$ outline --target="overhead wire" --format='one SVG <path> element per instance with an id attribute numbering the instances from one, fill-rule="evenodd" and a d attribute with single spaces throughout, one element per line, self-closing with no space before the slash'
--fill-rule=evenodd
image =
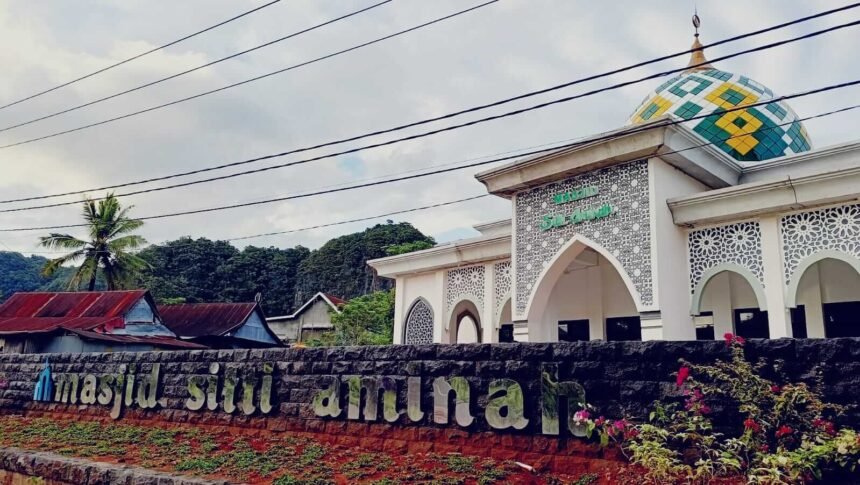
<path id="1" fill-rule="evenodd" d="M 785 40 L 772 43 L 719 57 L 711 61 L 707 61 L 691 66 L 670 70 L 574 95 L 483 118 L 399 138 L 353 148 L 336 152 L 270 166 L 185 182 L 116 194 L 117 198 L 157 192 L 235 178 L 313 162 L 367 150 L 396 144 L 483 123 L 521 114 L 605 92 L 680 72 L 693 68 L 753 52 L 757 52 L 853 26 L 860 25 L 860 20 L 859 20 Z M 6 209 L 0 209 L 0 213 L 9 213 L 36 210 L 78 204 L 78 200 Z M 824 91 L 851 86 L 860 80 L 826 88 Z M 780 97 L 758 103 L 765 104 L 783 99 L 790 99 L 799 95 Z M 292 152 L 285 152 L 258 158 L 259 159 L 283 157 Z M 101 200 L 106 197 L 95 197 L 91 200 Z"/>
<path id="2" fill-rule="evenodd" d="M 488 197 L 492 194 L 481 194 L 475 196 L 408 209 L 351 219 L 300 228 L 219 239 L 223 241 L 236 241 L 294 233 L 315 229 L 371 220 L 438 207 L 451 205 Z M 795 120 L 760 129 L 762 132 L 769 131 L 798 122 L 811 120 L 860 109 L 860 104 L 853 105 L 824 112 Z M 705 142 L 690 147 L 660 153 L 657 155 L 663 157 L 707 146 L 715 146 L 716 142 Z M 21 250 L 20 252 L 26 252 L 34 254 L 60 254 L 65 252 L 59 251 L 35 251 Z M 750 136 L 746 133 L 741 133 L 730 136 L 727 140 Z M 565 148 L 561 146 L 548 149 L 547 152 Z M 171 241 L 155 244 L 164 247 Z M 169 248 L 176 248 L 178 244 L 171 244 Z M 487 157 L 474 157 L 478 159 Z M 658 128 L 666 125 L 658 125 Z M 10 251 L 12 249 L 6 246 Z"/>
<path id="3" fill-rule="evenodd" d="M 91 106 L 162 83 L 241 56 L 284 41 L 358 15 L 389 3 L 394 0 L 384 0 L 379 2 L 326 21 L 259 45 L 203 64 L 157 80 L 153 81 L 81 104 L 46 115 L 15 124 L 0 128 L 0 133 L 15 129 Z"/>
<path id="4" fill-rule="evenodd" d="M 495 3 L 500 0 L 490 0 L 484 3 L 397 32 L 354 46 L 268 73 L 201 93 L 130 113 L 105 120 L 54 133 L 0 146 L 1 150 L 59 136 L 102 125 L 134 116 L 164 108 L 247 84 L 279 74 L 290 71 L 350 52 L 394 38 L 419 29 L 427 27 Z"/>
<path id="5" fill-rule="evenodd" d="M 60 89 L 97 75 L 168 47 L 169 47 L 237 20 L 280 2 L 280 0 L 274 0 L 208 27 L 170 42 L 148 50 L 105 67 L 53 87 L 0 106 L 0 110 L 13 106 Z"/>
<path id="6" fill-rule="evenodd" d="M 367 133 L 265 156 L 177 173 L 110 185 L 51 194 L 4 200 L 0 200 L 0 204 L 46 199 L 114 189 L 150 183 L 259 162 L 270 159 L 332 146 L 435 122 L 505 104 L 617 74 L 691 53 L 695 49 L 690 49 L 578 79 L 516 96 L 438 116 Z M 860 1 L 841 7 L 825 11 L 718 41 L 707 45 L 702 48 L 710 48 L 783 28 L 860 7 Z M 64 134 L 121 119 L 121 117 L 37 138 L 43 139 Z M 131 116 L 153 110 L 150 109 L 128 114 L 123 117 Z M 31 139 L 20 143 L 29 143 L 38 139 Z M 2 148 L 17 146 L 12 144 Z M 176 101 L 181 102 L 192 98 Z M 748 53 L 744 52 L 736 55 Z"/>
<path id="7" fill-rule="evenodd" d="M 138 220 L 153 220 L 173 217 L 206 213 L 305 198 L 410 180 L 481 166 L 533 155 L 538 155 L 554 151 L 612 140 L 638 133 L 696 121 L 713 115 L 713 112 L 684 119 L 668 118 L 651 123 L 564 145 L 477 162 L 417 174 L 405 175 L 380 181 L 368 182 L 337 188 L 327 189 L 251 202 L 246 202 L 200 209 L 196 209 L 136 218 Z M 724 108 L 720 113 L 728 113 L 766 105 L 775 102 L 779 102 L 849 87 L 860 85 L 860 79 L 826 86 L 759 102 L 743 104 L 730 108 Z M 82 227 L 88 224 L 66 224 L 62 225 L 18 228 L 2 228 L 0 232 L 17 232 Z"/>

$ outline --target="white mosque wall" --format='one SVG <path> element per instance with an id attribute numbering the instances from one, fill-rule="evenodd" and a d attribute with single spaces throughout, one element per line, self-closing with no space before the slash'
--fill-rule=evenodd
<path id="1" fill-rule="evenodd" d="M 660 312 L 659 319 L 642 319 L 642 340 L 664 339 L 671 340 L 695 340 L 695 330 L 688 300 L 682 296 L 687 294 L 689 286 L 689 266 L 687 258 L 687 238 L 684 230 L 675 225 L 672 214 L 666 203 L 667 199 L 707 191 L 708 187 L 658 158 L 652 158 L 649 162 L 651 242 L 654 289 L 654 309 Z"/>
<path id="2" fill-rule="evenodd" d="M 404 343 L 404 337 L 405 323 L 414 304 L 420 298 L 424 299 L 431 309 L 433 316 L 433 342 L 441 342 L 444 325 L 443 321 L 444 315 L 443 285 L 444 271 L 439 271 L 429 272 L 404 276 L 398 279 L 397 298 L 401 310 L 395 309 L 394 336 L 395 343 Z"/>

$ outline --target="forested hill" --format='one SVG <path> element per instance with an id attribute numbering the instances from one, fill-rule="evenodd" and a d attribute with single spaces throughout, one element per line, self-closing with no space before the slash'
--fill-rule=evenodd
<path id="1" fill-rule="evenodd" d="M 301 246 L 287 249 L 249 246 L 241 251 L 226 241 L 184 238 L 145 248 L 139 255 L 153 266 L 141 275 L 138 286 L 149 289 L 159 303 L 193 303 L 219 301 L 252 301 L 257 293 L 263 294 L 263 309 L 268 316 L 289 314 L 319 290 L 348 300 L 375 290 L 392 288 L 392 281 L 376 278 L 367 265 L 367 260 L 386 256 L 386 249 L 393 246 L 420 247 L 428 246 L 434 241 L 410 224 L 389 222 L 355 233 L 335 238 L 313 251 Z M 17 291 L 62 290 L 72 269 L 66 268 L 53 278 L 42 278 L 40 271 L 47 260 L 39 256 L 28 257 L 12 252 L 0 252 L 0 302 Z"/>
<path id="2" fill-rule="evenodd" d="M 388 223 L 374 226 L 363 231 L 332 239 L 314 251 L 301 246 L 286 249 L 248 246 L 241 251 L 226 241 L 183 238 L 163 244 L 150 246 L 139 253 L 153 267 L 141 276 L 138 286 L 149 289 L 159 303 L 231 301 L 252 301 L 257 293 L 261 293 L 263 308 L 267 316 L 289 314 L 318 290 L 348 299 L 379 289 L 389 289 L 393 283 L 388 280 L 376 278 L 366 264 L 367 260 L 386 256 L 386 248 L 411 243 L 429 244 L 433 241 L 408 223 Z M 37 256 L 25 257 L 18 253 L 0 252 L 0 300 L 17 291 L 31 291 L 41 289 L 62 289 L 69 270 L 50 280 L 39 276 L 46 259 Z"/>
<path id="3" fill-rule="evenodd" d="M 65 281 L 69 275 L 69 270 L 59 272 L 53 277 L 49 278 L 41 276 L 41 270 L 47 260 L 46 258 L 35 255 L 28 257 L 16 252 L 0 251 L 0 301 L 4 300 L 16 292 L 22 291 L 49 290 L 62 290 L 65 286 Z"/>

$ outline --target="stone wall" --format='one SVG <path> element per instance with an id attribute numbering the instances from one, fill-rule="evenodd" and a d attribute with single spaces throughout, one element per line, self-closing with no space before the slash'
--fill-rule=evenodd
<path id="1" fill-rule="evenodd" d="M 730 357 L 723 342 L 596 342 L 592 343 L 437 345 L 95 354 L 49 354 L 54 379 L 77 373 L 83 388 L 86 374 L 97 376 L 101 387 L 103 375 L 118 375 L 120 366 L 135 367 L 143 405 L 136 403 L 138 388 L 124 396 L 131 404 L 122 403 L 117 418 L 235 427 L 245 432 L 314 432 L 328 441 L 394 451 L 461 451 L 503 458 L 538 459 L 544 456 L 617 459 L 613 453 L 596 450 L 571 437 L 562 423 L 559 434 L 548 433 L 542 418 L 541 370 L 557 372 L 554 380 L 580 384 L 588 402 L 606 417 L 644 416 L 655 399 L 677 397 L 678 391 L 672 373 L 677 371 L 679 357 L 698 363 Z M 813 382 L 818 371 L 823 372 L 826 399 L 843 404 L 856 404 L 860 395 L 860 339 L 800 340 L 749 341 L 745 348 L 749 359 L 765 358 L 772 363 L 782 359 L 790 379 Z M 82 393 L 76 403 L 33 401 L 34 385 L 44 366 L 46 355 L 0 355 L 0 412 L 108 419 L 115 402 L 81 404 Z M 488 389 L 493 381 L 519 384 L 523 394 L 522 409 L 524 420 L 503 430 L 487 422 Z M 363 376 L 397 395 L 396 407 L 381 398 L 375 422 L 368 419 L 365 391 L 361 393 L 361 413 L 354 419 L 349 408 L 349 376 Z M 455 391 L 437 407 L 448 409 L 446 424 L 440 424 L 438 411 L 434 417 L 434 381 L 441 376 L 456 389 L 468 383 L 469 397 L 458 405 Z M 233 413 L 226 413 L 223 397 L 226 375 L 238 375 Z M 339 402 L 313 405 L 315 396 L 339 380 Z M 418 393 L 409 396 L 410 378 L 420 378 L 420 408 L 416 406 Z M 860 412 L 855 407 L 845 419 L 856 427 L 860 422 Z M 717 422 L 730 427 L 718 404 L 714 406 Z M 154 364 L 158 364 L 157 391 L 149 385 Z M 218 384 L 210 404 L 206 387 L 210 381 Z M 319 417 L 320 411 L 339 410 L 337 417 Z M 271 378 L 271 398 L 266 399 L 267 378 Z M 198 391 L 189 390 L 192 379 Z M 243 399 L 248 388 L 252 399 Z"/>

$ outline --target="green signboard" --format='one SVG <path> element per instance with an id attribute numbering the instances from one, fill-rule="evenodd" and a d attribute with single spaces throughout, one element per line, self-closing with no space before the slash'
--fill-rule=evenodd
<path id="1" fill-rule="evenodd" d="M 566 214 L 562 214 L 544 215 L 540 223 L 540 229 L 544 231 L 573 224 L 579 224 L 586 221 L 595 220 L 607 217 L 615 213 L 617 209 L 610 204 L 606 203 L 599 207 L 590 209 L 583 209 L 577 208 L 572 213 Z M 557 205 L 564 204 L 592 197 L 599 194 L 599 190 L 597 186 L 588 186 L 570 190 L 553 195 L 553 202 Z"/>

